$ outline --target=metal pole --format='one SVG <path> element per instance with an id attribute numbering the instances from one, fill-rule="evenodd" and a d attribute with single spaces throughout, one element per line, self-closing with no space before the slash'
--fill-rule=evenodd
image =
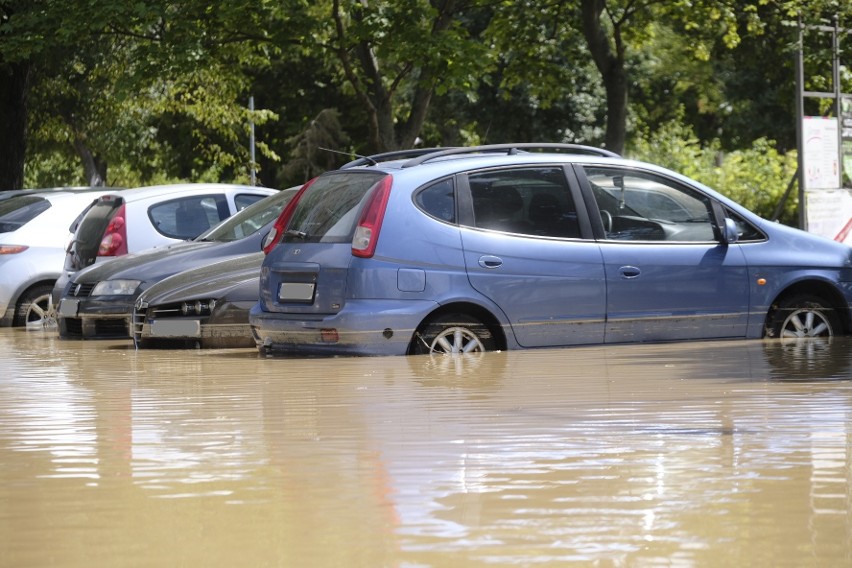
<path id="1" fill-rule="evenodd" d="M 833 39 L 833 72 L 835 115 L 838 125 L 837 141 L 839 170 L 838 175 L 838 188 L 842 188 L 843 141 L 842 102 L 841 74 L 840 70 L 841 64 L 841 57 L 839 17 L 836 13 L 833 18 L 834 22 Z"/>
<path id="2" fill-rule="evenodd" d="M 250 118 L 250 159 L 251 163 L 250 168 L 250 182 L 251 186 L 256 186 L 256 172 L 255 149 L 255 125 L 252 118 Z M 253 96 L 250 96 L 249 101 L 249 109 L 253 116 L 254 106 L 254 100 Z"/>
<path id="3" fill-rule="evenodd" d="M 798 23 L 798 47 L 796 55 L 796 83 L 797 87 L 796 108 L 796 128 L 798 155 L 798 170 L 799 192 L 798 223 L 800 228 L 807 230 L 807 221 L 805 191 L 805 180 L 803 132 L 804 106 L 804 74 L 803 51 L 803 25 L 800 17 Z"/>

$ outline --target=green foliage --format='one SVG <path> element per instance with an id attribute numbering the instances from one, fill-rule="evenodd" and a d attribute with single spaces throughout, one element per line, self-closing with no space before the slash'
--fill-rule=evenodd
<path id="1" fill-rule="evenodd" d="M 24 172 L 24 187 L 31 188 L 44 188 L 66 186 L 81 186 L 89 184 L 84 178 L 83 173 L 76 158 L 68 152 L 64 152 L 60 149 L 49 150 L 45 148 L 26 162 Z"/>
<path id="2" fill-rule="evenodd" d="M 713 182 L 719 190 L 753 211 L 767 218 L 772 218 L 785 192 L 797 170 L 797 154 L 794 150 L 781 155 L 775 148 L 774 142 L 763 137 L 754 141 L 750 147 L 728 153 L 721 157 L 721 163 L 717 170 L 717 178 Z M 785 203 L 778 220 L 789 225 L 797 226 L 797 194 L 794 190 L 788 199 L 789 203 Z"/>
<path id="3" fill-rule="evenodd" d="M 249 123 L 257 126 L 260 174 L 265 185 L 294 183 L 339 161 L 316 149 L 320 136 L 338 151 L 368 153 L 383 145 L 438 145 L 520 141 L 566 141 L 600 144 L 605 134 L 607 95 L 582 33 L 581 3 L 546 0 L 373 0 L 369 2 L 333 0 L 222 0 L 0 0 L 0 66 L 22 60 L 33 64 L 26 183 L 40 186 L 87 183 L 80 164 L 87 153 L 105 171 L 108 185 L 136 185 L 170 180 L 248 180 L 249 171 Z M 604 0 L 605 27 L 625 47 L 629 111 L 626 140 L 650 159 L 668 164 L 742 199 L 768 216 L 791 175 L 787 150 L 794 146 L 792 46 L 795 28 L 785 23 L 800 17 L 808 23 L 827 23 L 837 13 L 840 25 L 852 26 L 852 3 L 835 0 L 675 0 L 669 1 Z M 316 128 L 324 109 L 337 109 L 333 129 Z M 817 75 L 809 85 L 823 89 L 826 78 Z M 258 111 L 247 110 L 248 97 L 254 95 Z M 852 74 L 844 70 L 844 85 L 852 84 Z"/>
<path id="4" fill-rule="evenodd" d="M 302 183 L 340 164 L 341 156 L 336 153 L 340 148 L 345 148 L 350 140 L 342 130 L 337 109 L 323 109 L 318 115 L 307 124 L 303 131 L 287 140 L 288 145 L 293 146 L 288 163 L 279 169 L 277 186 L 282 188 Z M 354 159 L 355 154 L 343 155 L 347 160 Z"/>
<path id="5" fill-rule="evenodd" d="M 247 107 L 252 74 L 264 68 L 272 54 L 281 55 L 284 49 L 272 42 L 296 42 L 303 28 L 272 25 L 300 21 L 302 1 L 255 1 L 250 10 L 239 0 L 212 4 L 198 0 L 143 0 L 129 3 L 116 0 L 33 0 L 29 2 L 9 0 L 2 5 L 8 16 L 0 19 L 0 62 L 27 59 L 36 63 L 30 99 L 30 154 L 35 161 L 42 152 L 54 153 L 57 146 L 66 145 L 107 173 L 107 183 L 125 184 L 123 172 L 137 172 L 129 177 L 143 181 L 170 178 L 201 180 L 215 175 L 225 180 L 248 179 L 250 164 L 248 141 L 250 121 L 258 126 L 277 117 L 265 108 L 250 112 Z M 273 148 L 261 143 L 257 147 L 263 157 L 273 161 L 279 159 Z M 40 171 L 39 167 L 27 167 L 30 172 Z"/>
<path id="6" fill-rule="evenodd" d="M 776 150 L 773 142 L 764 138 L 754 141 L 750 147 L 727 153 L 721 151 L 718 139 L 702 146 L 689 127 L 676 121 L 665 124 L 657 130 L 635 139 L 628 153 L 633 158 L 658 164 L 686 175 L 716 190 L 765 218 L 773 218 L 797 169 L 797 154 L 793 151 L 783 154 Z M 783 208 L 777 220 L 792 226 L 797 226 L 797 194 L 794 190 L 783 204 Z"/>
<path id="7" fill-rule="evenodd" d="M 361 143 L 363 153 L 411 146 L 422 128 L 428 113 L 433 95 L 442 95 L 458 90 L 472 92 L 488 64 L 488 48 L 473 35 L 465 11 L 475 5 L 456 0 L 436 1 L 427 0 L 358 2 L 341 2 L 337 0 L 323 0 L 315 3 L 313 10 L 317 23 L 312 38 L 306 37 L 306 42 L 326 52 L 345 93 L 353 95 L 359 102 L 366 119 L 368 139 Z"/>

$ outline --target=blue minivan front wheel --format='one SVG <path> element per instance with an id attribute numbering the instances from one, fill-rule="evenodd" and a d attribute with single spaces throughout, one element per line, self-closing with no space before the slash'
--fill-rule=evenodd
<path id="1" fill-rule="evenodd" d="M 442 353 L 464 353 L 490 351 L 495 351 L 497 344 L 493 335 L 486 325 L 473 317 L 462 314 L 448 314 L 439 316 L 425 324 L 416 332 L 409 351 L 410 354 Z"/>
<path id="2" fill-rule="evenodd" d="M 786 338 L 821 337 L 830 337 L 843 334 L 840 320 L 834 308 L 820 297 L 810 294 L 800 294 L 781 300 L 773 311 L 769 319 L 767 327 L 767 335 L 771 337 Z"/>

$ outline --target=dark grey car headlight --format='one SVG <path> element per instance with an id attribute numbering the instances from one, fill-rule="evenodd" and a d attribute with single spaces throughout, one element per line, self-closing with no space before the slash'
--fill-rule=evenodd
<path id="1" fill-rule="evenodd" d="M 133 295 L 141 284 L 140 280 L 119 279 L 114 280 L 106 280 L 100 282 L 92 289 L 91 296 L 122 295 Z"/>

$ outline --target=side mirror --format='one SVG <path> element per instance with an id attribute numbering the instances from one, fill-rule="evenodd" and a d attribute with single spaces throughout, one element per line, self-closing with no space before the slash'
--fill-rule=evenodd
<path id="1" fill-rule="evenodd" d="M 724 220 L 724 230 L 723 239 L 726 244 L 734 244 L 738 242 L 739 236 L 739 231 L 735 221 L 733 219 L 726 217 Z"/>

